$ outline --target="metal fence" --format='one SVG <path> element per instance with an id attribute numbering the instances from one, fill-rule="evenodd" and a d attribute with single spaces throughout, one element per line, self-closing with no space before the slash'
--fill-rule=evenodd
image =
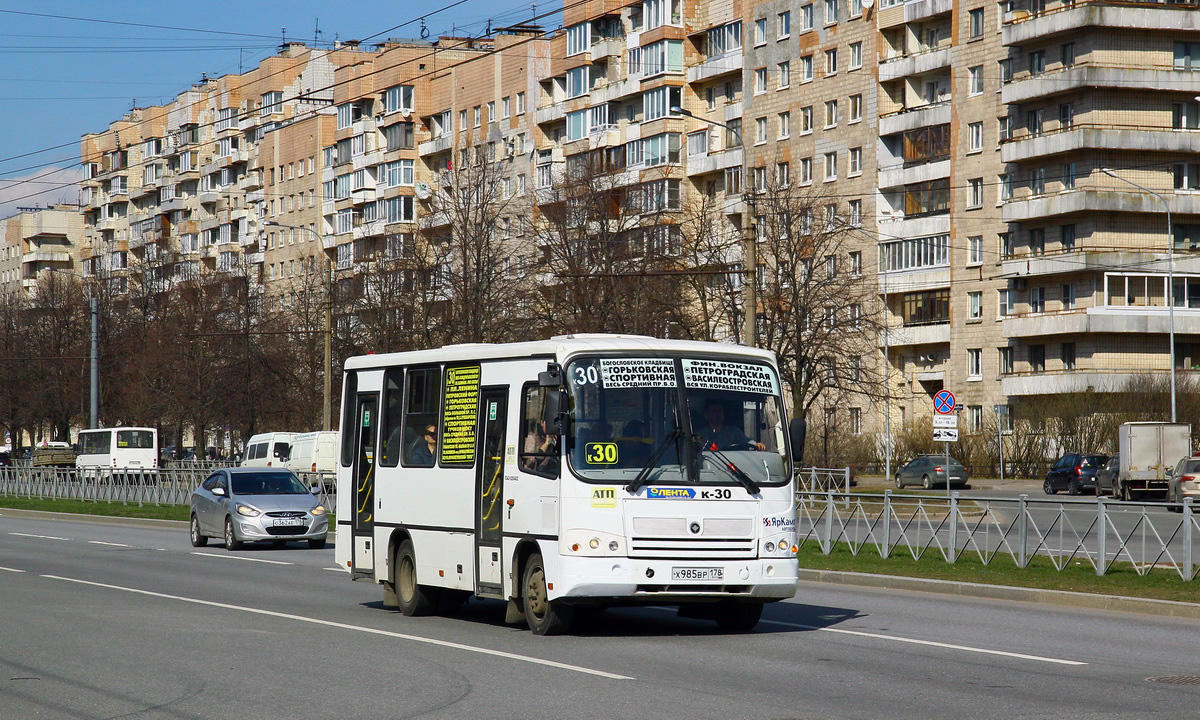
<path id="1" fill-rule="evenodd" d="M 79 500 L 89 502 L 110 502 L 141 505 L 189 505 L 192 491 L 206 478 L 213 468 L 205 463 L 189 467 L 174 467 L 152 470 L 92 469 L 19 466 L 0 467 L 0 495 L 45 499 Z M 318 490 L 315 494 L 329 512 L 336 513 L 335 475 L 331 473 L 297 473 L 301 480 Z"/>
<path id="2" fill-rule="evenodd" d="M 839 489 L 843 492 L 850 492 L 851 482 L 851 468 L 827 468 L 807 467 L 796 469 L 795 475 L 798 491 L 815 492 L 835 491 Z"/>
<path id="3" fill-rule="evenodd" d="M 1024 570 L 1036 556 L 1048 559 L 1059 572 L 1073 564 L 1086 563 L 1100 576 L 1119 566 L 1131 566 L 1140 576 L 1158 570 L 1177 573 L 1186 582 L 1198 577 L 1194 559 L 1200 556 L 1200 518 L 1189 499 L 1181 504 L 1114 502 L 1101 498 L 1089 501 L 1070 501 L 1034 498 L 999 498 L 894 494 L 889 490 L 880 495 L 798 491 L 797 496 L 799 545 L 814 543 L 827 555 L 842 543 L 855 555 L 869 551 L 885 559 L 900 554 L 919 559 L 933 553 L 949 564 L 971 557 L 989 566 L 999 558 Z M 1179 516 L 1167 510 L 1182 510 Z"/>

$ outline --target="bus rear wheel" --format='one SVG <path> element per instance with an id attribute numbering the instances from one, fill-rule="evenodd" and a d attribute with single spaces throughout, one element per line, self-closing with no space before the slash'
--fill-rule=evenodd
<path id="1" fill-rule="evenodd" d="M 393 558 L 393 583 L 401 612 L 410 617 L 428 615 L 433 611 L 436 599 L 434 589 L 417 583 L 415 554 L 412 542 L 406 539 L 402 542 Z"/>
<path id="2" fill-rule="evenodd" d="M 568 631 L 574 616 L 574 608 L 557 601 L 549 601 L 543 559 L 539 553 L 535 553 L 528 558 L 523 576 L 522 593 L 526 621 L 531 631 L 537 635 L 558 635 Z"/>

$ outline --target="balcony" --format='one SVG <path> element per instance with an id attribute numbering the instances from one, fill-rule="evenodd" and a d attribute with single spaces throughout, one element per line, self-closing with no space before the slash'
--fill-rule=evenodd
<path id="1" fill-rule="evenodd" d="M 887 287 L 888 294 L 896 294 L 945 288 L 951 286 L 951 271 L 949 267 L 925 268 L 913 270 L 891 271 L 880 273 L 879 278 L 879 286 L 881 294 Z"/>
<path id="2" fill-rule="evenodd" d="M 893 238 L 917 238 L 950 233 L 950 218 L 948 214 L 941 214 L 911 218 L 906 218 L 902 216 L 881 219 L 877 224 L 878 233 L 884 237 Z"/>
<path id="3" fill-rule="evenodd" d="M 448 151 L 453 148 L 453 138 L 451 134 L 447 133 L 437 138 L 419 144 L 418 149 L 418 153 L 422 156 L 430 155 Z"/>
<path id="4" fill-rule="evenodd" d="M 175 197 L 161 202 L 157 209 L 158 213 L 163 214 L 178 210 L 182 210 L 184 208 L 185 198 L 181 197 Z"/>
<path id="5" fill-rule="evenodd" d="M 594 62 L 611 57 L 622 57 L 626 47 L 626 42 L 624 38 L 606 38 L 598 41 L 591 45 L 590 52 L 590 60 Z"/>
<path id="6" fill-rule="evenodd" d="M 1164 206 L 1154 196 L 1144 193 L 1086 188 L 1018 199 L 1007 202 L 1003 207 L 1002 216 L 1003 222 L 1020 222 L 1063 215 L 1091 212 L 1116 212 L 1161 214 Z M 1172 214 L 1183 215 L 1200 214 L 1200 194 L 1178 194 L 1163 192 Z"/>
<path id="7" fill-rule="evenodd" d="M 219 200 L 220 194 L 220 190 L 202 190 L 198 195 L 199 202 L 202 204 L 214 204 Z"/>
<path id="8" fill-rule="evenodd" d="M 539 125 L 559 121 L 565 119 L 565 111 L 562 103 L 555 103 L 550 105 L 538 108 L 535 112 L 535 123 Z"/>
<path id="9" fill-rule="evenodd" d="M 953 8 L 953 0 L 911 0 L 904 4 L 904 23 L 915 22 L 939 15 L 951 12 Z"/>
<path id="10" fill-rule="evenodd" d="M 1168 334 L 1170 330 L 1170 312 L 1166 306 L 1138 307 L 1111 307 L 1103 306 L 1080 309 L 1073 311 L 1022 315 L 1005 318 L 1002 324 L 1004 336 L 1012 338 L 1100 333 L 1111 334 Z M 1174 315 L 1176 334 L 1200 335 L 1200 311 L 1176 307 Z"/>
<path id="11" fill-rule="evenodd" d="M 1197 73 L 1166 66 L 1155 67 L 1079 64 L 1074 66 L 1032 75 L 1026 75 L 1016 78 L 1002 87 L 1002 103 L 1011 105 L 1029 102 L 1033 100 L 1072 92 L 1085 88 L 1108 88 L 1127 93 L 1132 88 L 1142 91 L 1160 91 L 1179 92 L 1183 89 L 1196 87 Z"/>
<path id="12" fill-rule="evenodd" d="M 1136 267 L 1147 272 L 1166 272 L 1165 243 L 1163 250 L 1157 253 L 1150 250 L 1082 248 L 1076 251 L 1034 255 L 1014 256 L 1003 259 L 1001 275 L 1011 277 L 1041 277 L 1090 272 L 1102 272 L 1117 267 Z M 1183 265 L 1177 259 L 1176 265 Z"/>
<path id="13" fill-rule="evenodd" d="M 22 264 L 49 262 L 54 263 L 70 263 L 72 259 L 70 251 L 64 250 L 59 250 L 39 249 L 30 252 L 24 253 L 21 258 Z"/>
<path id="14" fill-rule="evenodd" d="M 951 105 L 948 101 L 899 111 L 879 118 L 879 135 L 883 136 L 900 133 L 923 127 L 948 124 L 952 121 Z"/>
<path id="15" fill-rule="evenodd" d="M 378 165 L 384 162 L 384 153 L 383 149 L 378 149 L 352 158 L 352 166 L 354 170 L 357 170 Z"/>
<path id="16" fill-rule="evenodd" d="M 640 84 L 636 79 L 626 79 L 600 84 L 591 90 L 588 96 L 590 104 L 594 105 L 606 102 L 612 102 L 628 96 L 640 93 Z"/>
<path id="17" fill-rule="evenodd" d="M 1005 13 L 1002 34 L 1002 45 L 1013 46 L 1077 31 L 1089 27 L 1134 29 L 1140 31 L 1194 32 L 1200 30 L 1200 18 L 1194 8 L 1187 9 L 1157 3 L 1140 7 L 1106 2 L 1083 2 L 1077 0 L 1075 7 L 1063 7 L 1033 15 L 1022 10 Z"/>
<path id="18" fill-rule="evenodd" d="M 893 347 L 939 344 L 950 344 L 951 327 L 948 321 L 946 322 L 888 328 L 888 346 Z M 883 347 L 883 336 L 881 332 L 878 339 L 879 346 Z"/>
<path id="19" fill-rule="evenodd" d="M 709 59 L 687 68 L 687 79 L 689 83 L 696 83 L 729 74 L 740 74 L 743 68 L 743 54 L 740 47 L 736 51 L 717 57 Z"/>
<path id="20" fill-rule="evenodd" d="M 899 187 L 909 184 L 951 177 L 951 161 L 947 158 L 945 159 L 915 164 L 907 163 L 880 168 L 878 172 L 878 188 Z"/>
<path id="21" fill-rule="evenodd" d="M 881 61 L 878 67 L 879 82 L 886 82 L 911 76 L 923 74 L 950 67 L 952 56 L 952 49 L 949 45 L 945 47 L 934 49 Z"/>
<path id="22" fill-rule="evenodd" d="M 1193 153 L 1200 144 L 1200 131 L 1177 129 L 1158 129 L 1141 127 L 1121 126 L 1078 125 L 1069 129 L 1018 137 L 1001 145 L 1001 158 L 1005 163 L 1026 161 L 1032 159 L 1080 151 L 1115 150 L 1162 153 Z"/>
<path id="23" fill-rule="evenodd" d="M 377 198 L 377 193 L 375 188 L 362 188 L 351 192 L 350 199 L 352 205 L 358 205 L 370 202 L 374 202 Z"/>
<path id="24" fill-rule="evenodd" d="M 686 171 L 688 176 L 695 176 L 723 170 L 732 167 L 741 167 L 743 160 L 743 150 L 739 147 L 713 153 L 692 155 L 687 157 Z"/>
<path id="25" fill-rule="evenodd" d="M 1073 393 L 1084 393 L 1090 390 L 1097 392 L 1117 392 L 1124 388 L 1130 381 L 1150 375 L 1166 375 L 1166 368 L 1150 374 L 1146 371 L 1081 369 L 1072 371 L 1061 370 L 1048 372 L 1007 374 L 1001 377 L 1001 393 L 1006 396 L 1054 395 Z"/>

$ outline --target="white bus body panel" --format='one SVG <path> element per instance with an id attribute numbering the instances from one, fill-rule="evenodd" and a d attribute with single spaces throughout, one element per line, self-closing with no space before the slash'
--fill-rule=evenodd
<path id="1" fill-rule="evenodd" d="M 158 454 L 158 434 L 156 428 L 140 427 L 122 427 L 80 431 L 80 446 L 83 450 L 82 436 L 86 434 L 105 433 L 109 435 L 109 451 L 105 453 L 79 453 L 76 457 L 76 468 L 101 468 L 133 470 L 153 470 L 157 468 Z M 152 433 L 153 447 L 148 449 L 134 448 L 121 448 L 118 444 L 118 435 L 119 431 L 139 431 Z"/>

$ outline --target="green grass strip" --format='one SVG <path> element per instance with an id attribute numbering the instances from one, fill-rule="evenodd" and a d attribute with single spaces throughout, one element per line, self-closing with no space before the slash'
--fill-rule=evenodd
<path id="1" fill-rule="evenodd" d="M 817 543 L 809 541 L 798 552 L 800 568 L 923 578 L 1119 596 L 1139 597 L 1195 603 L 1200 602 L 1200 579 L 1185 582 L 1172 567 L 1155 567 L 1145 575 L 1139 575 L 1129 562 L 1123 559 L 1115 563 L 1106 575 L 1100 577 L 1086 560 L 1076 559 L 1061 571 L 1057 570 L 1049 558 L 1035 555 L 1026 569 L 1019 569 L 1008 554 L 997 554 L 987 566 L 974 553 L 965 553 L 953 564 L 947 563 L 937 548 L 931 548 L 917 561 L 906 547 L 894 548 L 892 558 L 881 558 L 873 545 L 862 547 L 858 555 L 852 555 L 846 543 L 836 543 L 830 555 L 824 555 Z"/>

